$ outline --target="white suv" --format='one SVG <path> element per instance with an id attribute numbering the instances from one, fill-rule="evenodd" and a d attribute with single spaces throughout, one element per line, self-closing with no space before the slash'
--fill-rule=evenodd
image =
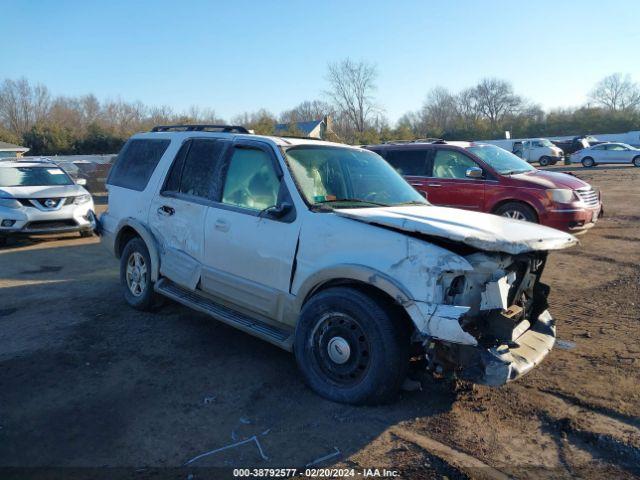
<path id="1" fill-rule="evenodd" d="M 547 227 L 476 212 L 432 206 L 377 154 L 363 149 L 316 140 L 252 135 L 240 126 L 157 126 L 152 132 L 134 135 L 122 149 L 107 181 L 109 209 L 100 219 L 103 242 L 119 257 L 125 299 L 135 308 L 150 309 L 158 293 L 293 352 L 307 384 L 325 398 L 348 403 L 379 403 L 392 398 L 407 375 L 410 358 L 424 360 L 417 363 L 440 372 L 452 370 L 460 377 L 488 385 L 501 385 L 529 371 L 547 355 L 555 342 L 555 323 L 547 310 L 548 287 L 540 282 L 548 251 L 565 248 L 578 242 L 573 236 Z"/>
<path id="2" fill-rule="evenodd" d="M 81 185 L 81 181 L 75 182 L 60 166 L 46 159 L 34 160 L 2 159 L 0 163 L 0 244 L 4 244 L 9 236 L 43 234 L 70 232 L 79 232 L 81 236 L 92 236 L 95 226 L 94 204 L 91 195 Z"/>

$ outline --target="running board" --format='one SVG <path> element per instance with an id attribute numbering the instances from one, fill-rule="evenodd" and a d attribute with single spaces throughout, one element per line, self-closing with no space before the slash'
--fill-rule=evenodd
<path id="1" fill-rule="evenodd" d="M 223 322 L 246 332 L 267 340 L 280 347 L 290 351 L 292 348 L 292 337 L 291 332 L 275 327 L 265 322 L 253 318 L 222 305 L 197 292 L 191 291 L 177 285 L 166 278 L 162 278 L 155 284 L 155 290 L 163 295 L 168 297 L 182 304 L 211 316 Z"/>

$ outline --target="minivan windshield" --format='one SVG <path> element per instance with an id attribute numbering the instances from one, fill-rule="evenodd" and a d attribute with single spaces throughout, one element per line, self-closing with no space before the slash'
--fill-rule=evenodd
<path id="1" fill-rule="evenodd" d="M 382 206 L 415 205 L 430 205 L 427 201 L 398 174 L 384 159 L 372 152 L 354 149 L 319 145 L 292 146 L 286 150 L 287 163 L 301 193 L 310 206 L 328 206 L 336 208 L 356 208 Z"/>
<path id="2" fill-rule="evenodd" d="M 476 145 L 467 148 L 469 151 L 474 154 L 490 166 L 500 174 L 507 175 L 530 172 L 536 169 L 522 159 L 502 148 L 491 145 Z"/>
<path id="3" fill-rule="evenodd" d="M 62 169 L 56 166 L 38 167 L 26 167 L 0 167 L 0 187 L 52 186 L 63 185 L 72 185 L 73 181 Z"/>
<path id="4" fill-rule="evenodd" d="M 546 139 L 540 139 L 536 141 L 542 146 L 545 147 L 554 147 L 554 145 L 550 140 Z"/>

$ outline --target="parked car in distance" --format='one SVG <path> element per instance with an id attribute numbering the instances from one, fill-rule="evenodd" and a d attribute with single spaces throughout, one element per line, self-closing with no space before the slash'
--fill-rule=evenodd
<path id="1" fill-rule="evenodd" d="M 564 151 L 545 138 L 533 138 L 531 139 L 515 139 L 493 140 L 482 140 L 475 143 L 480 143 L 494 145 L 504 149 L 512 153 L 530 163 L 538 162 L 542 166 L 553 165 L 564 158 Z"/>
<path id="2" fill-rule="evenodd" d="M 584 148 L 588 148 L 593 145 L 600 143 L 598 140 L 593 137 L 589 136 L 577 136 L 572 139 L 562 140 L 550 140 L 554 145 L 562 150 L 565 156 L 571 155 L 573 153 Z"/>
<path id="3" fill-rule="evenodd" d="M 91 195 L 83 186 L 84 182 L 74 182 L 70 176 L 55 163 L 47 160 L 37 160 L 1 159 L 0 164 L 0 244 L 5 244 L 8 237 L 18 235 L 29 235 L 71 232 L 79 232 L 83 237 L 92 235 L 95 227 L 94 205 Z"/>
<path id="4" fill-rule="evenodd" d="M 366 147 L 382 156 L 419 191 L 424 192 L 431 204 L 479 211 L 537 223 L 573 233 L 582 233 L 594 226 L 602 210 L 600 194 L 587 183 L 574 176 L 562 173 L 536 169 L 525 161 L 501 148 L 491 145 L 479 143 L 434 141 L 430 142 L 408 142 L 371 145 Z"/>
<path id="5" fill-rule="evenodd" d="M 155 127 L 152 132 L 135 135 L 125 144 L 108 177 L 108 210 L 100 218 L 102 241 L 120 260 L 120 277 L 126 301 L 134 308 L 151 309 L 158 293 L 292 352 L 307 384 L 320 395 L 338 402 L 377 403 L 392 399 L 406 377 L 411 358 L 422 358 L 422 368 L 444 369 L 475 382 L 497 386 L 520 377 L 544 359 L 555 343 L 555 323 L 547 310 L 548 287 L 540 281 L 549 251 L 570 247 L 578 241 L 571 235 L 554 229 L 492 215 L 431 205 L 379 156 L 361 148 L 309 139 L 258 136 L 239 126 L 192 125 Z"/>
<path id="6" fill-rule="evenodd" d="M 630 164 L 640 168 L 640 149 L 623 143 L 614 143 L 610 142 L 596 145 L 580 150 L 571 155 L 570 159 L 571 163 L 580 163 L 585 167 L 589 168 L 601 164 Z"/>

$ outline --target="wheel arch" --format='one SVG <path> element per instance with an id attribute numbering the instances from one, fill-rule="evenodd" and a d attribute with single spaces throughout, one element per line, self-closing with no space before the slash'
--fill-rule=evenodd
<path id="1" fill-rule="evenodd" d="M 312 275 L 303 283 L 297 293 L 297 311 L 300 312 L 306 303 L 316 294 L 333 287 L 351 287 L 380 300 L 389 307 L 397 309 L 400 320 L 406 324 L 407 328 L 414 329 L 422 323 L 422 317 L 415 303 L 406 290 L 394 280 L 385 274 L 369 267 L 358 265 L 340 265 L 323 270 Z"/>
<path id="2" fill-rule="evenodd" d="M 151 261 L 151 280 L 155 282 L 158 278 L 159 273 L 160 259 L 157 242 L 152 233 L 140 222 L 129 217 L 121 222 L 118 228 L 114 244 L 114 253 L 119 259 L 126 244 L 133 238 L 139 238 L 143 240 L 148 250 Z"/>

